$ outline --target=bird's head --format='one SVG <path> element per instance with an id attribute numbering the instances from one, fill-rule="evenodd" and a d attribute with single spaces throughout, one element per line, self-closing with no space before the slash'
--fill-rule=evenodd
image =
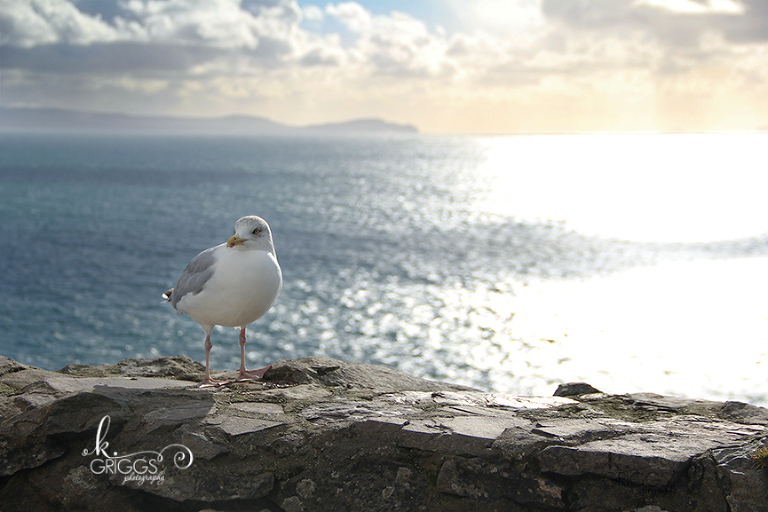
<path id="1" fill-rule="evenodd" d="M 227 241 L 227 248 L 258 249 L 274 252 L 271 231 L 266 221 L 258 216 L 248 216 L 240 218 L 236 223 L 234 233 Z"/>

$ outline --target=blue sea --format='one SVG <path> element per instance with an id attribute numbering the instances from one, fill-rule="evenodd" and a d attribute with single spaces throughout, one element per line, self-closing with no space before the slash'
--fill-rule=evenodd
<path id="1" fill-rule="evenodd" d="M 0 355 L 53 371 L 70 363 L 113 364 L 124 358 L 184 355 L 204 361 L 203 332 L 196 322 L 160 302 L 190 259 L 205 248 L 226 241 L 239 217 L 255 213 L 270 222 L 285 284 L 275 308 L 248 328 L 247 358 L 250 367 L 313 355 L 391 366 L 424 378 L 452 381 L 490 391 L 551 395 L 559 383 L 582 380 L 610 393 L 646 391 L 768 405 L 768 230 L 766 134 L 616 135 L 276 137 L 247 138 L 147 136 L 0 134 Z M 212 369 L 235 370 L 240 362 L 236 330 L 222 328 L 213 333 Z"/>

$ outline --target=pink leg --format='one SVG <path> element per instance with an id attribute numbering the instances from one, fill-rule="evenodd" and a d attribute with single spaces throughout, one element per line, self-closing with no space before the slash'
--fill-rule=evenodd
<path id="1" fill-rule="evenodd" d="M 241 365 L 239 371 L 239 376 L 238 381 L 245 381 L 262 380 L 264 375 L 271 367 L 271 366 L 249 371 L 245 368 L 245 353 L 244 349 L 246 342 L 245 327 L 243 327 L 240 332 L 239 339 L 241 354 Z"/>
<path id="2" fill-rule="evenodd" d="M 198 385 L 199 388 L 214 387 L 221 386 L 228 383 L 228 381 L 213 380 L 210 376 L 210 352 L 212 347 L 212 343 L 210 339 L 210 332 L 206 332 L 205 346 L 206 354 L 206 368 L 204 380 Z"/>

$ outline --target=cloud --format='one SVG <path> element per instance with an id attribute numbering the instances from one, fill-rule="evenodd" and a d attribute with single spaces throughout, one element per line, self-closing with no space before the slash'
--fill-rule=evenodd
<path id="1" fill-rule="evenodd" d="M 744 6 L 740 3 L 733 0 L 650 0 L 636 0 L 634 6 L 648 6 L 668 10 L 676 13 L 689 14 L 729 14 L 740 15 L 744 14 Z"/>
<path id="2" fill-rule="evenodd" d="M 271 116 L 282 121 L 300 123 L 373 116 L 422 125 L 425 129 L 507 130 L 638 129 L 768 124 L 768 100 L 764 93 L 768 79 L 768 2 L 753 0 L 471 0 L 443 4 L 466 17 L 462 26 L 450 30 L 402 11 L 377 14 L 352 1 L 303 6 L 291 0 L 9 0 L 0 11 L 0 52 L 4 103 L 49 106 L 203 115 L 239 113 Z M 704 110 L 705 116 L 691 116 L 691 110 Z"/>
<path id="3" fill-rule="evenodd" d="M 612 32 L 616 34 L 641 31 L 646 37 L 657 39 L 670 46 L 696 46 L 707 33 L 719 33 L 729 40 L 739 42 L 768 40 L 768 3 L 760 0 L 547 0 L 542 0 L 542 11 L 549 20 L 578 31 Z"/>
<path id="4" fill-rule="evenodd" d="M 360 35 L 355 45 L 351 50 L 355 55 L 369 66 L 371 74 L 393 78 L 414 77 L 437 77 L 452 73 L 456 64 L 453 58 L 447 54 L 450 44 L 446 38 L 429 31 L 423 22 L 403 13 L 394 12 L 390 15 L 375 17 Z"/>
<path id="5" fill-rule="evenodd" d="M 13 2 L 12 8 L 0 13 L 0 25 L 2 29 L 3 65 L 7 68 L 70 73 L 83 72 L 102 73 L 158 70 L 194 72 L 196 66 L 230 57 L 234 63 L 242 55 L 253 65 L 273 66 L 292 56 L 302 44 L 297 28 L 303 13 L 294 2 L 248 2 L 243 4 L 230 0 L 171 0 L 164 2 L 133 0 L 118 3 L 100 2 L 102 6 L 111 6 L 109 21 L 104 19 L 93 3 L 89 4 L 91 15 L 79 11 L 74 4 L 64 0 L 29 0 Z"/>
<path id="6" fill-rule="evenodd" d="M 5 2 L 0 17 L 0 43 L 28 48 L 43 44 L 64 43 L 76 45 L 86 45 L 100 41 L 114 41 L 120 38 L 118 29 L 105 23 L 101 20 L 83 13 L 71 2 L 38 0 L 36 1 Z"/>
<path id="7" fill-rule="evenodd" d="M 310 5 L 303 8 L 303 15 L 304 19 L 312 21 L 321 21 L 324 16 L 322 9 L 321 10 L 318 6 Z"/>
<path id="8" fill-rule="evenodd" d="M 22 69 L 40 73 L 59 74 L 85 74 L 108 75 L 116 73 L 136 73 L 144 75 L 159 73 L 164 75 L 182 73 L 186 73 L 196 65 L 213 60 L 227 54 L 220 49 L 209 47 L 191 47 L 181 44 L 164 44 L 161 52 L 154 46 L 139 42 L 118 41 L 111 43 L 100 42 L 87 45 L 71 45 L 63 43 L 47 44 L 29 48 L 21 46 L 7 46 L 2 49 L 2 64 L 7 69 Z"/>
<path id="9" fill-rule="evenodd" d="M 325 10 L 328 15 L 337 19 L 349 30 L 356 33 L 362 33 L 369 29 L 372 25 L 372 16 L 366 9 L 356 2 L 344 2 L 337 4 L 328 4 Z"/>
<path id="10" fill-rule="evenodd" d="M 725 34 L 729 40 L 739 43 L 760 42 L 768 41 L 768 2 L 761 0 L 743 0 L 744 12 L 743 16 L 734 16 L 724 20 L 723 29 Z"/>

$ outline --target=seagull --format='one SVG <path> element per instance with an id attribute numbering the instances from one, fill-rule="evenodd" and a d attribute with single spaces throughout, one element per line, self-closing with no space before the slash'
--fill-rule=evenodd
<path id="1" fill-rule="evenodd" d="M 163 298 L 182 314 L 186 314 L 199 323 L 205 332 L 206 367 L 205 377 L 198 387 L 215 387 L 229 383 L 212 379 L 210 373 L 211 334 L 215 325 L 240 328 L 239 339 L 241 358 L 238 381 L 261 380 L 270 366 L 250 371 L 246 370 L 245 363 L 246 326 L 260 318 L 275 304 L 282 287 L 282 273 L 276 257 L 271 231 L 266 221 L 258 216 L 244 216 L 235 223 L 234 233 L 227 242 L 205 250 L 192 259 L 180 276 L 175 287 L 164 293 Z"/>

